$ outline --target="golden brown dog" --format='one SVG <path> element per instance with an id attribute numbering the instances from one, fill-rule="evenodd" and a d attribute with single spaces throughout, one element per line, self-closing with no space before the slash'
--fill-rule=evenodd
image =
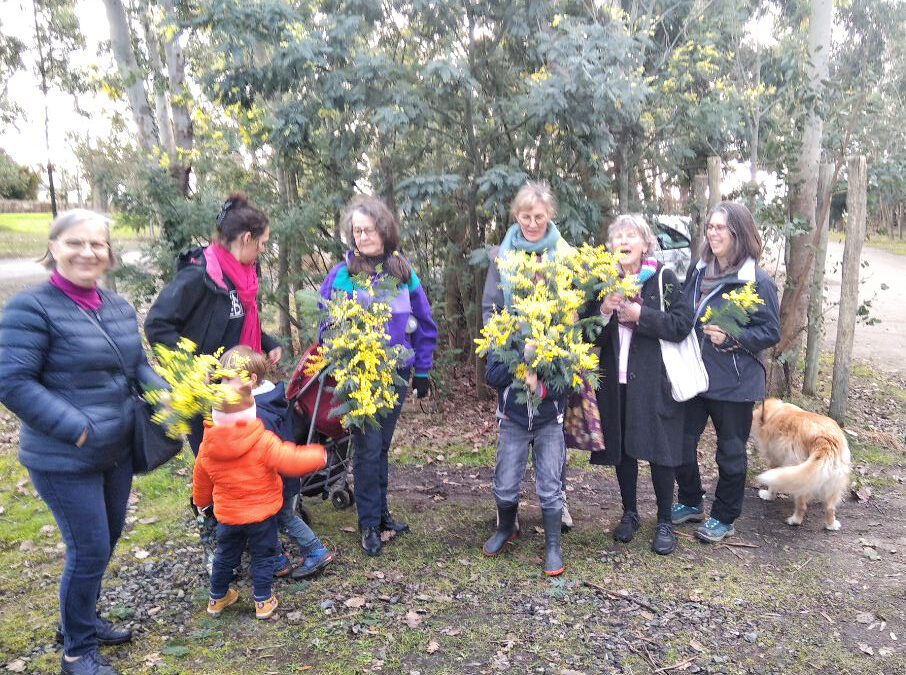
<path id="1" fill-rule="evenodd" d="M 795 512 L 785 521 L 791 525 L 800 525 L 805 517 L 808 499 L 817 499 L 825 503 L 825 529 L 838 530 L 841 526 L 836 517 L 836 506 L 841 500 L 847 487 L 850 468 L 850 452 L 845 435 L 836 422 L 827 417 L 804 410 L 792 404 L 770 397 L 753 411 L 752 433 L 756 446 L 771 468 L 758 476 L 756 480 L 767 487 L 759 491 L 759 496 L 766 500 L 773 500 L 777 492 L 785 493 L 795 498 Z"/>

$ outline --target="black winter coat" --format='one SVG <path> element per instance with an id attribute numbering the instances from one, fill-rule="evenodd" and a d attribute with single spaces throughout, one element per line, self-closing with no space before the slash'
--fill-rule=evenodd
<path id="1" fill-rule="evenodd" d="M 146 336 L 151 344 L 162 344 L 173 350 L 181 337 L 187 337 L 197 345 L 197 353 L 211 354 L 221 347 L 229 349 L 238 344 L 241 324 L 237 325 L 235 330 L 230 330 L 231 312 L 234 319 L 241 308 L 234 287 L 228 278 L 223 275 L 227 288 L 222 288 L 207 274 L 204 249 L 199 247 L 182 253 L 178 261 L 178 271 L 174 277 L 161 291 L 149 310 L 144 324 Z M 266 353 L 280 345 L 277 341 L 262 331 L 262 351 Z"/>
<path id="2" fill-rule="evenodd" d="M 766 390 L 765 371 L 759 359 L 760 352 L 777 344 L 780 338 L 778 293 L 775 285 L 769 275 L 756 265 L 753 258 L 745 262 L 736 275 L 729 278 L 705 297 L 701 297 L 700 290 L 704 269 L 703 262 L 691 269 L 687 276 L 686 289 L 694 310 L 694 325 L 702 345 L 702 358 L 709 376 L 709 389 L 699 396 L 709 399 L 733 402 L 756 402 L 764 399 Z M 752 316 L 737 339 L 729 337 L 719 349 L 708 339 L 704 337 L 700 320 L 708 306 L 716 308 L 726 302 L 721 295 L 739 288 L 749 281 L 754 281 L 757 294 L 764 302 Z"/>
<path id="3" fill-rule="evenodd" d="M 659 339 L 680 342 L 692 331 L 692 307 L 672 270 L 662 268 L 644 283 L 641 290 L 642 304 L 640 318 L 630 344 L 627 370 L 625 428 L 622 423 L 620 408 L 619 359 L 619 324 L 615 313 L 596 341 L 600 349 L 600 383 L 597 396 L 605 443 L 605 450 L 591 453 L 590 463 L 613 465 L 620 464 L 624 455 L 664 466 L 678 466 L 681 462 L 683 419 L 683 405 L 672 398 L 670 383 L 663 364 Z M 666 311 L 660 311 L 659 277 L 662 273 Z"/>
<path id="4" fill-rule="evenodd" d="M 536 429 L 550 422 L 563 423 L 563 415 L 566 403 L 566 394 L 559 394 L 552 390 L 545 388 L 540 405 L 534 414 L 530 414 L 527 404 L 516 402 L 517 392 L 512 389 L 513 376 L 509 371 L 506 366 L 489 358 L 487 362 L 486 373 L 486 382 L 498 390 L 498 404 L 497 415 L 498 419 L 507 419 L 529 430 Z"/>
<path id="5" fill-rule="evenodd" d="M 21 419 L 19 459 L 25 467 L 44 471 L 67 472 L 93 472 L 105 470 L 122 461 L 131 461 L 131 443 L 134 420 L 129 382 L 114 351 L 95 325 L 63 291 L 48 282 L 19 293 L 9 301 L 0 317 L 0 400 Z M 149 366 L 142 345 L 134 310 L 123 298 L 108 290 L 99 289 L 103 304 L 98 311 L 100 322 L 117 345 L 129 371 L 129 378 L 158 389 L 163 383 Z M 87 428 L 88 434 L 82 448 L 75 443 Z"/>

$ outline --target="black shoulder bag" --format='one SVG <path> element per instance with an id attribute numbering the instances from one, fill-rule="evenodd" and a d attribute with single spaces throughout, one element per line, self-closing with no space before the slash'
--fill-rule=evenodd
<path id="1" fill-rule="evenodd" d="M 151 406 L 144 398 L 137 381 L 130 376 L 121 352 L 113 340 L 97 319 L 83 308 L 78 307 L 101 333 L 113 350 L 129 383 L 134 414 L 134 426 L 132 448 L 133 471 L 138 474 L 147 473 L 159 467 L 174 457 L 182 450 L 184 440 L 169 438 L 163 427 L 152 420 L 153 410 Z"/>

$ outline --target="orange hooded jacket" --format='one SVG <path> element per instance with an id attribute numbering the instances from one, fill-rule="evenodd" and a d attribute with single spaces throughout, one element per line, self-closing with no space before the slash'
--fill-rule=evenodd
<path id="1" fill-rule="evenodd" d="M 218 521 L 232 525 L 260 522 L 277 513 L 283 505 L 282 480 L 278 472 L 291 476 L 305 475 L 326 466 L 326 451 L 322 445 L 316 444 L 301 446 L 283 440 L 265 428 L 260 419 L 224 425 L 216 425 L 206 422 L 203 440 L 195 464 L 193 478 L 193 502 L 200 508 L 214 504 L 214 514 Z"/>

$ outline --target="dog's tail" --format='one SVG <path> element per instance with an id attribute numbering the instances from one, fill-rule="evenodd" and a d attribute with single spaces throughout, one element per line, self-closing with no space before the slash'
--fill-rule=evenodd
<path id="1" fill-rule="evenodd" d="M 849 451 L 845 437 L 835 438 L 829 435 L 822 435 L 814 440 L 811 454 L 805 461 L 797 465 L 775 468 L 761 473 L 755 480 L 777 492 L 781 492 L 794 497 L 816 497 L 820 498 L 840 493 L 849 473 Z"/>

